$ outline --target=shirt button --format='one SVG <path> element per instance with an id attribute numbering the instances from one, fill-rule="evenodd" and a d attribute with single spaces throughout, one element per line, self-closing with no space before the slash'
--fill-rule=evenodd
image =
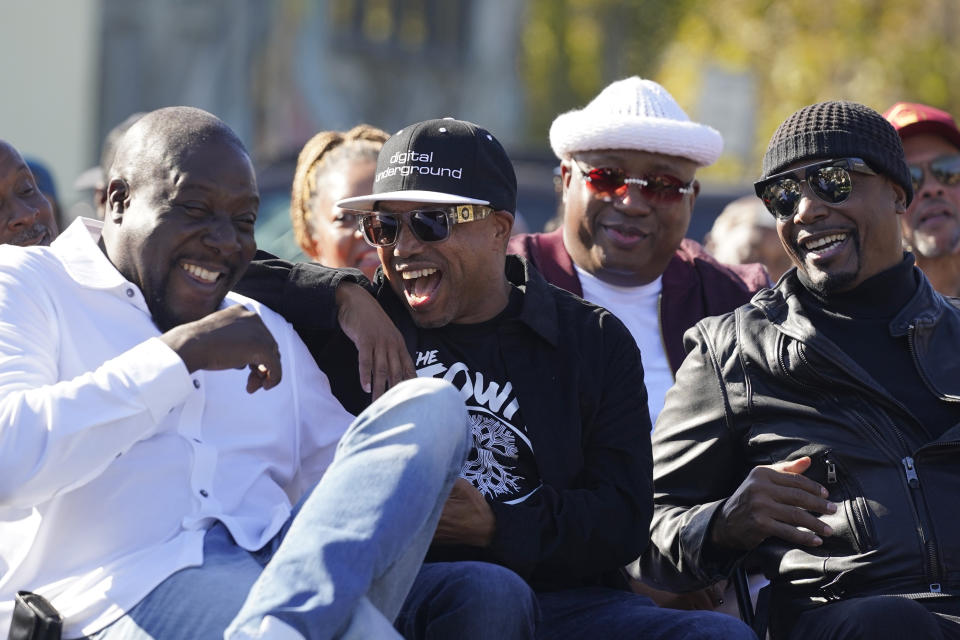
<path id="1" fill-rule="evenodd" d="M 209 494 L 206 489 L 201 489 L 199 492 L 202 497 L 206 498 L 210 495 Z"/>
<path id="2" fill-rule="evenodd" d="M 201 388 L 200 387 L 200 383 L 199 380 L 194 379 L 193 382 L 194 387 L 197 389 Z"/>
<path id="3" fill-rule="evenodd" d="M 133 289 L 131 288 L 127 288 L 126 291 L 126 295 L 131 298 L 135 296 Z"/>

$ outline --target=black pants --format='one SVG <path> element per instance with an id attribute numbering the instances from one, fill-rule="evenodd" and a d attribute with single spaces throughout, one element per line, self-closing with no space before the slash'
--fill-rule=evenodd
<path id="1" fill-rule="evenodd" d="M 822 606 L 802 614 L 796 621 L 789 635 L 790 640 L 882 640 L 886 638 L 894 640 L 905 640 L 914 638 L 928 640 L 947 640 L 960 639 L 960 600 L 953 598 L 914 600 L 896 596 L 871 596 L 841 601 Z"/>

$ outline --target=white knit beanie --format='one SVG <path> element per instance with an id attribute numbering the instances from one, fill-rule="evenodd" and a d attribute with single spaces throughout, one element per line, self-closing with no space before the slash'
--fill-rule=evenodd
<path id="1" fill-rule="evenodd" d="M 723 149 L 723 139 L 718 131 L 706 125 L 692 122 L 670 94 L 658 83 L 635 76 L 611 83 L 583 109 L 570 111 L 558 116 L 551 125 L 549 137 L 553 151 L 560 159 L 569 159 L 571 155 L 581 151 L 609 149 L 622 149 L 648 151 L 687 158 L 702 166 L 714 163 Z"/>

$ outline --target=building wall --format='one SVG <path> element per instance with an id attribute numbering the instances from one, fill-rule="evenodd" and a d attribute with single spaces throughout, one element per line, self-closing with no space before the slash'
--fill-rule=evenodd
<path id="1" fill-rule="evenodd" d="M 42 160 L 51 168 L 61 198 L 67 205 L 76 197 L 71 187 L 76 176 L 88 166 L 97 135 L 95 125 L 98 98 L 97 70 L 99 51 L 99 28 L 101 4 L 99 0 L 32 0 L 28 1 L 2 0 L 0 26 L 0 137 L 12 143 L 24 155 Z"/>

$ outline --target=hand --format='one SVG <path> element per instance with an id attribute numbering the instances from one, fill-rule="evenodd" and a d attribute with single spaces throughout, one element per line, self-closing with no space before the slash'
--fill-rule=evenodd
<path id="1" fill-rule="evenodd" d="M 278 345 L 258 314 L 251 311 L 240 305 L 233 305 L 228 308 L 216 311 L 198 320 L 180 325 L 164 333 L 160 338 L 178 354 L 184 362 L 189 372 L 200 370 L 220 370 L 249 367 L 250 371 L 246 387 L 247 393 L 254 393 L 258 388 L 269 389 L 280 383 L 282 372 Z"/>
<path id="2" fill-rule="evenodd" d="M 774 536 L 795 544 L 814 547 L 822 544 L 822 537 L 833 535 L 832 529 L 808 511 L 822 514 L 835 513 L 838 507 L 827 500 L 828 492 L 823 486 L 801 474 L 808 469 L 812 461 L 810 457 L 803 457 L 793 461 L 755 467 L 731 497 L 727 499 L 712 526 L 711 541 L 719 547 L 750 550 L 756 547 L 768 537 Z"/>
<path id="3" fill-rule="evenodd" d="M 364 391 L 371 393 L 374 400 L 391 387 L 402 381 L 416 376 L 416 371 L 401 334 L 373 296 L 360 286 L 350 282 L 342 282 L 335 293 L 338 310 L 338 321 L 342 330 L 355 345 L 358 352 L 360 381 Z"/>
<path id="4" fill-rule="evenodd" d="M 725 582 L 721 581 L 703 589 L 691 592 L 677 593 L 657 589 L 643 582 L 630 577 L 629 582 L 631 590 L 635 593 L 647 596 L 659 607 L 683 610 L 713 610 L 723 603 L 723 597 Z"/>
<path id="5" fill-rule="evenodd" d="M 487 547 L 491 542 L 495 528 L 495 518 L 491 508 L 481 493 L 463 478 L 456 478 L 451 493 L 444 506 L 432 542 L 439 544 L 463 544 L 478 547 Z"/>

